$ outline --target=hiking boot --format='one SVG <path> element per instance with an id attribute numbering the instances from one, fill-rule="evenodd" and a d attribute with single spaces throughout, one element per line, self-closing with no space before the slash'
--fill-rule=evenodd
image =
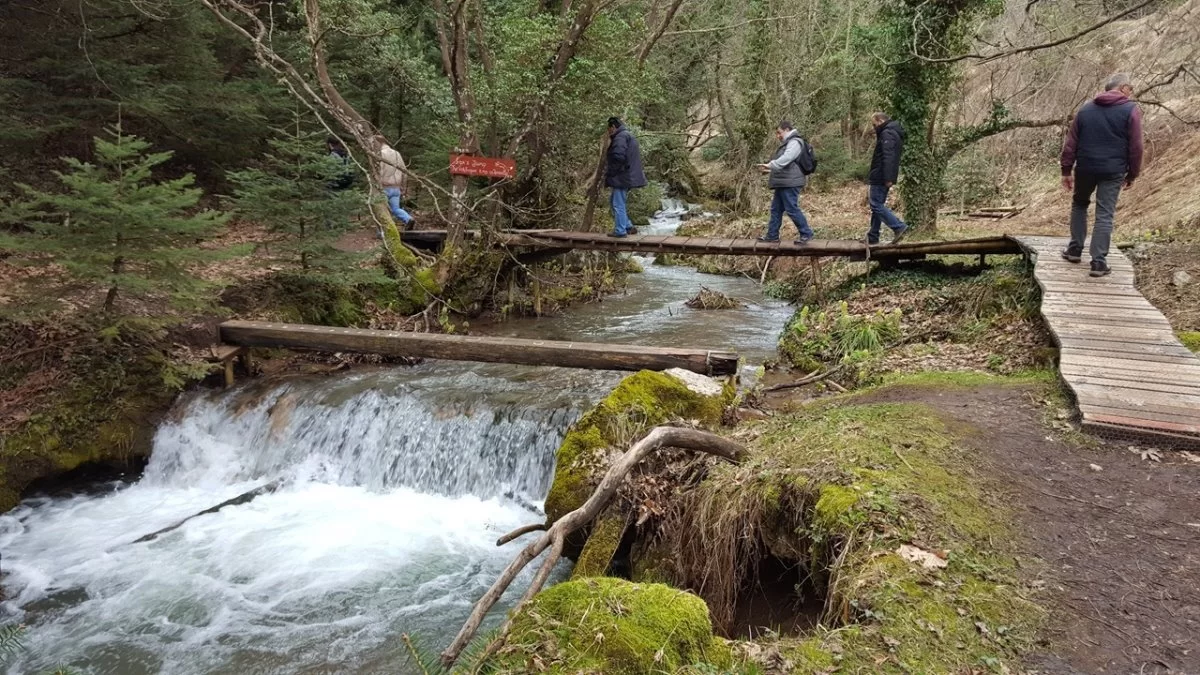
<path id="1" fill-rule="evenodd" d="M 1061 257 L 1065 260 L 1071 263 L 1081 263 L 1082 258 L 1080 253 L 1074 253 L 1069 249 L 1064 249 L 1061 253 Z"/>
<path id="2" fill-rule="evenodd" d="M 755 240 L 762 243 L 779 243 L 779 238 L 770 238 L 763 236 L 765 237 L 759 237 Z"/>
<path id="3" fill-rule="evenodd" d="M 607 233 L 607 237 L 618 238 L 623 238 L 627 235 L 625 233 L 621 233 L 614 231 Z"/>
<path id="4" fill-rule="evenodd" d="M 908 227 L 906 226 L 899 230 L 894 233 L 893 238 L 890 243 L 893 245 L 899 244 L 903 240 L 907 233 Z"/>
<path id="5" fill-rule="evenodd" d="M 1090 270 L 1089 275 L 1092 277 L 1102 277 L 1110 274 L 1111 270 L 1107 265 L 1105 261 L 1099 260 L 1092 260 L 1090 264 Z"/>
<path id="6" fill-rule="evenodd" d="M 638 228 L 636 226 L 632 226 L 627 229 L 627 234 L 635 235 L 639 234 Z"/>
<path id="7" fill-rule="evenodd" d="M 793 243 L 798 246 L 806 246 L 814 239 L 811 236 L 807 237 L 801 237 L 796 239 Z"/>

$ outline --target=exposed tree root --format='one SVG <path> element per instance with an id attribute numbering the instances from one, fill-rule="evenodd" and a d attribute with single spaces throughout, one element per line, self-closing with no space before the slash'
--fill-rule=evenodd
<path id="1" fill-rule="evenodd" d="M 492 654 L 502 645 L 511 627 L 512 620 L 522 608 L 543 586 L 561 555 L 566 537 L 595 519 L 614 497 L 628 474 L 643 459 L 661 447 L 672 447 L 708 453 L 739 463 L 746 455 L 746 449 L 739 444 L 714 434 L 693 429 L 660 426 L 654 428 L 612 464 L 594 492 L 582 506 L 557 520 L 536 540 L 525 547 L 507 567 L 498 579 L 477 603 L 453 642 L 441 655 L 442 662 L 447 668 L 453 665 L 463 650 L 476 634 L 484 618 L 523 569 L 547 548 L 551 549 L 525 593 L 500 628 L 497 635 L 485 652 L 485 656 Z M 546 527 L 540 525 L 524 527 L 500 539 L 501 544 L 525 533 Z"/>

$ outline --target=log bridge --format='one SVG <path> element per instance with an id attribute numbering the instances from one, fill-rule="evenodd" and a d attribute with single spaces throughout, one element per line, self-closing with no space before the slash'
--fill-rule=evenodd
<path id="1" fill-rule="evenodd" d="M 679 368 L 711 376 L 735 375 L 738 367 L 739 354 L 729 351 L 692 348 L 659 347 L 481 336 L 466 336 L 234 320 L 219 324 L 219 336 L 222 343 L 239 347 L 279 347 L 330 352 L 347 352 L 453 360 L 608 370 L 663 370 Z"/>
<path id="2" fill-rule="evenodd" d="M 951 241 L 903 242 L 896 245 L 888 244 L 868 245 L 863 241 L 843 240 L 814 240 L 803 246 L 784 240 L 778 243 L 768 243 L 750 239 L 652 235 L 632 235 L 621 238 L 610 237 L 603 233 L 580 232 L 559 230 L 506 230 L 488 234 L 493 246 L 534 252 L 563 253 L 573 250 L 585 250 L 650 254 L 725 255 L 772 257 L 842 257 L 854 260 L 910 260 L 923 258 L 927 255 L 957 255 L 1024 254 L 1024 250 L 1015 239 L 1005 236 L 988 237 Z M 447 236 L 446 230 L 415 230 L 402 232 L 402 241 L 412 247 L 427 250 L 440 250 Z M 474 230 L 464 233 L 468 239 L 479 238 L 481 234 Z"/>

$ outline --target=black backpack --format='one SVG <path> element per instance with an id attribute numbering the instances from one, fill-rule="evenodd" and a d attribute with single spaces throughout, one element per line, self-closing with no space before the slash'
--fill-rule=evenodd
<path id="1" fill-rule="evenodd" d="M 802 148 L 796 162 L 802 173 L 807 176 L 815 172 L 817 168 L 817 160 L 811 144 L 800 137 Z"/>

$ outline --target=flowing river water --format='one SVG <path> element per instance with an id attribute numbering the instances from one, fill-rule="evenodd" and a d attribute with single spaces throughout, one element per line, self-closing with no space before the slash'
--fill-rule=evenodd
<path id="1" fill-rule="evenodd" d="M 496 548 L 498 535 L 542 518 L 537 511 L 552 479 L 555 450 L 569 425 L 622 378 L 621 373 L 444 361 L 330 377 L 246 384 L 233 391 L 197 393 L 184 398 L 156 434 L 152 458 L 139 480 L 81 494 L 29 499 L 0 519 L 5 621 L 27 625 L 27 647 L 8 665 L 8 673 L 38 673 L 64 664 L 81 673 L 132 675 L 155 673 L 403 673 L 408 659 L 400 634 L 418 635 L 431 655 L 447 644 L 481 594 L 527 539 Z M 784 304 L 765 299 L 751 279 L 701 275 L 689 268 L 656 266 L 642 258 L 646 273 L 631 276 L 626 292 L 551 318 L 509 321 L 486 332 L 517 336 L 737 349 L 750 369 L 774 352 L 776 338 L 790 312 Z M 743 310 L 695 311 L 683 305 L 704 285 L 750 302 Z M 271 481 L 282 481 L 276 491 L 198 517 L 147 542 L 139 538 Z M 666 202 L 649 227 L 651 233 L 672 233 L 684 209 L 676 202 Z"/>

